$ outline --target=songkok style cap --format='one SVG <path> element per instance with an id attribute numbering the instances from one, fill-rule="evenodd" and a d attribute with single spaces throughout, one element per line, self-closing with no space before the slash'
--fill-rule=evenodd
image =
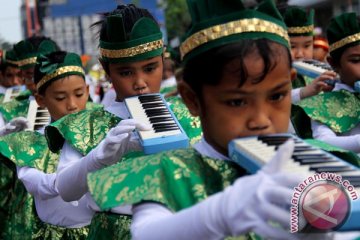
<path id="1" fill-rule="evenodd" d="M 312 36 L 314 33 L 314 11 L 315 10 L 311 9 L 308 14 L 305 9 L 298 7 L 290 7 L 285 11 L 284 16 L 284 20 L 288 29 L 288 32 L 289 36 Z"/>
<path id="2" fill-rule="evenodd" d="M 85 80 L 85 73 L 83 69 L 81 60 L 80 56 L 74 53 L 66 53 L 63 62 L 55 62 L 49 58 L 49 55 L 40 55 L 37 59 L 35 71 L 40 73 L 34 75 L 38 77 L 35 77 L 34 80 L 36 85 L 36 89 L 38 90 L 47 83 L 71 75 L 77 75 L 82 76 Z M 52 53 L 55 54 L 57 53 Z"/>
<path id="3" fill-rule="evenodd" d="M 188 0 L 187 2 L 192 20 L 192 25 L 180 47 L 181 57 L 185 62 L 197 55 L 216 47 L 239 41 L 239 39 L 256 39 L 265 38 L 274 41 L 283 45 L 289 48 L 289 40 L 285 24 L 280 14 L 271 0 L 266 0 L 261 3 L 254 9 L 249 9 L 245 8 L 241 0 Z"/>
<path id="4" fill-rule="evenodd" d="M 320 37 L 321 36 L 318 36 L 314 37 L 314 39 L 313 46 L 316 47 L 321 48 L 328 52 L 329 50 L 329 44 L 326 38 Z"/>
<path id="5" fill-rule="evenodd" d="M 345 48 L 357 45 L 360 43 L 360 28 L 358 19 L 356 13 L 345 13 L 336 17 L 331 20 L 329 25 L 327 29 L 327 35 L 330 46 L 330 53 L 332 54 L 335 52 L 340 51 Z"/>
<path id="6" fill-rule="evenodd" d="M 17 56 L 14 50 L 10 50 L 3 53 L 5 54 L 4 59 L 4 63 L 14 67 L 18 67 L 18 61 Z"/>
<path id="7" fill-rule="evenodd" d="M 126 34 L 123 18 L 121 14 L 111 15 L 106 17 L 106 31 L 100 35 L 100 53 L 102 61 L 111 63 L 130 62 L 144 60 L 153 57 L 160 56 L 163 52 L 163 46 L 162 33 L 157 23 L 153 20 L 147 17 L 140 18 L 134 25 L 129 35 Z"/>
<path id="8" fill-rule="evenodd" d="M 37 58 L 40 54 L 47 54 L 58 50 L 58 48 L 55 42 L 49 39 L 44 39 L 37 48 L 34 46 L 32 44 L 28 39 L 21 41 L 14 45 L 14 50 L 18 56 L 17 66 L 18 65 L 22 70 L 27 69 L 35 66 Z"/>

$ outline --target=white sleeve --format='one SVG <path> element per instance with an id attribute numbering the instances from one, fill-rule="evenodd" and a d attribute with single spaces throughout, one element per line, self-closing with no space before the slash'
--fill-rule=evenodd
<path id="1" fill-rule="evenodd" d="M 0 112 L 0 128 L 4 127 L 6 124 L 5 120 L 4 119 L 2 114 Z"/>
<path id="2" fill-rule="evenodd" d="M 58 192 L 55 186 L 56 173 L 48 174 L 34 168 L 26 167 L 17 167 L 17 171 L 18 177 L 24 184 L 27 191 L 33 196 L 40 197 L 43 201 L 58 196 Z"/>
<path id="3" fill-rule="evenodd" d="M 291 92 L 291 99 L 293 104 L 295 104 L 299 102 L 301 100 L 300 93 L 301 88 L 295 88 L 297 89 L 292 89 Z"/>
<path id="4" fill-rule="evenodd" d="M 162 240 L 173 239 L 175 235 L 177 240 L 200 239 L 206 239 L 210 240 L 215 239 L 222 239 L 225 237 L 223 232 L 225 228 L 219 221 L 219 216 L 213 216 L 213 211 L 203 211 L 202 205 L 198 204 L 186 209 L 180 211 L 174 214 L 167 208 L 162 205 L 155 203 L 144 203 L 133 207 L 133 216 L 131 228 L 131 233 L 134 240 L 144 239 L 149 240 Z"/>
<path id="5" fill-rule="evenodd" d="M 330 128 L 323 124 L 319 122 L 313 120 L 312 119 L 311 124 L 313 135 L 314 138 L 325 142 L 338 147 L 352 151 L 358 153 L 360 153 L 360 135 L 358 134 L 350 136 L 337 136 Z"/>
<path id="6" fill-rule="evenodd" d="M 85 161 L 82 161 L 82 155 L 68 144 L 66 141 L 61 151 L 60 162 L 57 171 L 56 186 L 62 199 L 67 202 L 79 200 L 88 190 L 87 185 L 87 169 L 83 165 Z"/>

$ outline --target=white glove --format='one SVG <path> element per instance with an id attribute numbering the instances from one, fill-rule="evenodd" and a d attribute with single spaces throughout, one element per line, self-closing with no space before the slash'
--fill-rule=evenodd
<path id="1" fill-rule="evenodd" d="M 118 162 L 127 152 L 133 151 L 142 150 L 138 139 L 131 138 L 132 131 L 136 129 L 142 131 L 151 130 L 151 126 L 140 122 L 134 119 L 126 119 L 128 120 L 123 120 L 115 127 L 110 130 L 105 137 L 96 148 L 91 151 L 86 158 L 89 160 L 87 165 L 87 169 L 89 172 L 100 169 Z"/>
<path id="2" fill-rule="evenodd" d="M 23 131 L 25 129 L 29 127 L 29 123 L 27 119 L 23 117 L 18 117 L 13 119 L 2 128 L 0 130 L 0 136 L 2 136 L 15 132 Z"/>

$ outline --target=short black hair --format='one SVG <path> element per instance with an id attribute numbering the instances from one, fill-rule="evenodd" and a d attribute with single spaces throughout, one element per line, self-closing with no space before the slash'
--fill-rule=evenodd
<path id="1" fill-rule="evenodd" d="M 122 15 L 126 34 L 129 39 L 131 32 L 131 31 L 134 25 L 139 19 L 143 17 L 147 17 L 151 19 L 155 22 L 157 22 L 156 20 L 147 9 L 145 9 L 137 7 L 133 4 L 125 4 L 123 5 L 118 5 L 116 9 L 110 12 L 103 14 L 103 19 L 91 25 L 91 27 L 100 27 L 99 34 L 100 39 L 106 41 L 108 40 L 107 31 L 107 24 L 106 17 L 109 16 L 118 15 Z M 104 69 L 108 74 L 108 63 L 103 63 L 105 64 Z"/>
<path id="2" fill-rule="evenodd" d="M 225 65 L 234 59 L 239 59 L 241 63 L 241 69 L 239 69 L 239 86 L 243 85 L 248 77 L 247 74 L 247 70 L 244 65 L 244 58 L 252 53 L 256 48 L 264 62 L 264 68 L 262 74 L 256 83 L 261 82 L 270 71 L 274 68 L 277 63 L 274 59 L 275 53 L 274 49 L 272 49 L 271 44 L 278 44 L 267 39 L 244 39 L 237 42 L 216 48 L 201 54 L 188 61 L 184 66 L 183 79 L 199 97 L 202 93 L 202 85 L 218 85 L 223 75 L 223 69 Z M 278 45 L 286 49 L 287 56 L 290 69 L 292 64 L 291 59 L 290 50 L 284 46 Z"/>

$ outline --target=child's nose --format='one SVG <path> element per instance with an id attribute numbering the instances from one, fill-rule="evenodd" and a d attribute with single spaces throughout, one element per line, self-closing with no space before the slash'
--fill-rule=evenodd
<path id="1" fill-rule="evenodd" d="M 270 120 L 269 115 L 266 110 L 260 108 L 254 108 L 251 114 L 250 116 L 249 114 L 248 128 L 253 131 L 262 131 L 268 129 L 270 126 L 271 121 Z"/>

